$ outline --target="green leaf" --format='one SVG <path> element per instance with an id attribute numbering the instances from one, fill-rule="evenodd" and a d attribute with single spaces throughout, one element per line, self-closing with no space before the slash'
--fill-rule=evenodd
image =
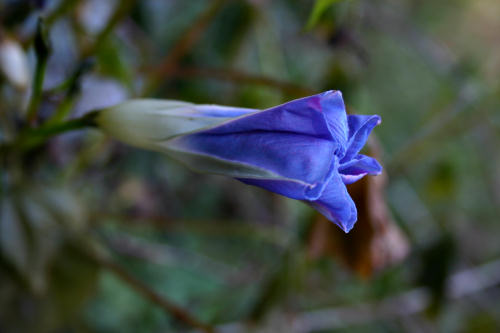
<path id="1" fill-rule="evenodd" d="M 317 0 L 315 3 L 310 15 L 308 21 L 306 25 L 306 30 L 309 30 L 313 28 L 318 22 L 322 15 L 328 8 L 330 6 L 337 2 L 342 1 L 340 0 Z"/>

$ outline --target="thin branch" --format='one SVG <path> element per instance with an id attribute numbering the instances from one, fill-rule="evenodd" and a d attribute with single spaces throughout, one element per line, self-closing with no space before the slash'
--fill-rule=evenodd
<path id="1" fill-rule="evenodd" d="M 34 48 L 36 56 L 36 63 L 34 77 L 32 84 L 31 96 L 27 111 L 26 118 L 27 122 L 31 125 L 35 124 L 37 120 L 38 110 L 42 97 L 43 84 L 47 66 L 47 62 L 51 52 L 51 48 L 45 24 L 42 18 L 38 18 L 37 26 L 34 38 Z"/>
<path id="2" fill-rule="evenodd" d="M 22 131 L 18 137 L 14 140 L 5 144 L 0 145 L 0 152 L 4 153 L 12 150 L 17 151 L 29 149 L 34 147 L 44 142 L 52 137 L 66 132 L 85 128 L 94 127 L 96 126 L 95 121 L 98 111 L 92 111 L 79 118 L 72 119 L 61 123 L 45 124 L 36 128 L 30 128 Z"/>
<path id="3" fill-rule="evenodd" d="M 201 37 L 207 26 L 227 0 L 213 0 L 209 6 L 201 15 L 194 24 L 191 25 L 178 40 L 159 66 L 157 66 L 151 71 L 149 81 L 145 86 L 142 96 L 149 95 L 157 86 L 164 76 L 169 75 L 175 68 L 180 60 L 194 45 Z"/>
<path id="4" fill-rule="evenodd" d="M 172 74 L 177 77 L 199 78 L 200 77 L 211 79 L 220 80 L 238 83 L 244 83 L 267 86 L 281 90 L 287 93 L 299 95 L 310 95 L 315 93 L 315 91 L 309 88 L 293 84 L 294 83 L 285 82 L 273 79 L 268 77 L 246 73 L 238 71 L 224 69 L 202 68 L 188 67 L 190 68 L 180 68 L 174 71 Z"/>
<path id="5" fill-rule="evenodd" d="M 99 111 L 92 111 L 87 113 L 82 117 L 73 119 L 63 122 L 52 124 L 47 125 L 43 125 L 37 128 L 28 130 L 22 133 L 21 136 L 25 135 L 29 137 L 34 137 L 43 139 L 47 139 L 53 136 L 61 134 L 66 132 L 84 128 L 89 127 L 96 127 L 95 119 Z"/>
<path id="6" fill-rule="evenodd" d="M 196 328 L 206 333 L 215 333 L 215 330 L 210 326 L 198 320 L 185 310 L 175 304 L 164 297 L 159 295 L 144 283 L 126 271 L 124 268 L 110 260 L 102 258 L 101 256 L 94 256 L 94 258 L 105 268 L 114 274 L 120 279 L 140 294 L 163 309 L 167 313 L 171 315 L 179 321 L 191 327 Z"/>
<path id="7" fill-rule="evenodd" d="M 26 117 L 29 124 L 34 124 L 36 120 L 38 108 L 41 100 L 43 83 L 47 64 L 45 59 L 37 59 L 35 69 L 34 77 L 32 85 L 32 95 L 29 103 Z"/>
<path id="8" fill-rule="evenodd" d="M 94 61 L 93 61 L 88 58 L 82 60 L 72 75 L 56 89 L 64 90 L 66 91 L 65 95 L 59 105 L 48 120 L 47 119 L 46 124 L 50 124 L 62 122 L 72 111 L 72 107 L 80 91 L 81 79 L 86 73 L 92 69 L 94 65 Z"/>
<path id="9" fill-rule="evenodd" d="M 33 81 L 32 96 L 28 107 L 27 118 L 28 123 L 35 124 L 36 120 L 38 109 L 42 96 L 43 81 L 50 49 L 45 52 L 40 52 L 37 47 L 37 40 L 42 40 L 42 27 L 40 22 L 34 38 L 35 44 L 35 49 L 37 52 L 37 60 L 34 79 Z M 84 66 L 87 61 L 85 59 L 92 55 L 103 43 L 116 26 L 130 11 L 136 0 L 124 0 L 119 2 L 113 14 L 108 21 L 106 25 L 99 33 L 94 41 L 90 46 L 83 50 L 80 57 Z M 69 114 L 74 101 L 73 99 L 75 91 L 69 91 L 69 93 L 63 101 L 58 110 L 53 116 L 51 121 L 56 122 L 60 121 Z M 44 22 L 49 22 L 43 25 L 46 28 L 60 15 L 71 9 L 76 0 L 64 0 L 60 5 Z M 75 85 L 80 77 L 78 75 L 71 79 Z M 39 41 L 38 44 L 48 48 L 43 43 Z M 83 74 L 78 72 L 81 70 L 77 68 L 77 74 Z"/>
<path id="10" fill-rule="evenodd" d="M 117 7 L 105 26 L 99 33 L 93 43 L 86 49 L 82 53 L 81 58 L 84 59 L 93 54 L 98 50 L 103 43 L 114 29 L 117 24 L 121 22 L 130 11 L 134 4 L 135 4 L 136 0 L 123 0 L 119 1 Z"/>
<path id="11" fill-rule="evenodd" d="M 71 113 L 76 98 L 80 88 L 79 87 L 82 76 L 93 67 L 94 61 L 90 58 L 103 44 L 116 27 L 129 13 L 136 1 L 137 0 L 123 0 L 118 3 L 113 13 L 106 23 L 105 27 L 101 30 L 92 43 L 86 48 L 81 51 L 79 64 L 72 76 L 57 89 L 62 89 L 66 88 L 66 95 L 50 118 L 48 119 L 47 123 L 57 123 L 62 121 Z"/>
<path id="12" fill-rule="evenodd" d="M 46 16 L 46 20 L 47 26 L 51 26 L 55 21 L 67 12 L 72 9 L 75 8 L 79 1 L 80 0 L 62 0 L 54 10 Z"/>
<path id="13" fill-rule="evenodd" d="M 57 6 L 44 16 L 45 25 L 49 31 L 54 22 L 55 22 L 69 11 L 75 8 L 80 0 L 62 0 L 58 2 Z M 26 48 L 33 43 L 35 36 L 34 34 L 28 36 L 24 38 L 22 36 L 20 37 L 23 47 Z"/>

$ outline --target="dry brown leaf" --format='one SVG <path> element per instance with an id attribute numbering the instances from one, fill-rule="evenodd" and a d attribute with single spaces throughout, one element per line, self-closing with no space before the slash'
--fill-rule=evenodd
<path id="1" fill-rule="evenodd" d="M 309 236 L 309 257 L 318 258 L 324 256 L 331 256 L 339 259 L 348 267 L 362 277 L 368 277 L 380 270 L 405 258 L 409 251 L 409 245 L 407 239 L 392 218 L 387 207 L 384 190 L 388 175 L 384 173 L 378 176 L 368 176 L 353 184 L 347 186 L 350 194 L 356 205 L 358 212 L 358 220 L 352 231 L 347 234 L 338 227 L 319 214 L 313 224 Z M 378 151 L 372 142 L 369 155 L 377 157 Z"/>

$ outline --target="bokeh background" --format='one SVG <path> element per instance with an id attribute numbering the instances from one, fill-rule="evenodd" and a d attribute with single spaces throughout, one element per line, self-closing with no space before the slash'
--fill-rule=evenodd
<path id="1" fill-rule="evenodd" d="M 304 204 L 226 178 L 193 173 L 161 154 L 139 150 L 117 143 L 93 129 L 75 131 L 1 151 L 0 256 L 0 332 L 496 332 L 500 331 L 500 62 L 500 2 L 496 0 L 245 0 L 76 0 L 42 1 L 0 0 L 0 140 L 5 148 L 27 129 L 26 110 L 33 108 L 37 123 L 60 122 L 133 97 L 154 97 L 264 109 L 294 99 L 334 88 L 342 91 L 350 113 L 382 115 L 383 123 L 376 128 L 366 150 L 384 165 L 385 175 L 365 179 L 349 189 L 359 209 L 359 221 L 351 233 L 345 234 Z M 35 103 L 32 96 L 37 89 L 41 92 Z"/>

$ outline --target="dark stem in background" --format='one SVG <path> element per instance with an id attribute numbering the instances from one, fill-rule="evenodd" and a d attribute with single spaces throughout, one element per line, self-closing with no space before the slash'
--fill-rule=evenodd
<path id="1" fill-rule="evenodd" d="M 64 133 L 70 131 L 84 128 L 89 127 L 96 127 L 95 119 L 99 111 L 92 111 L 79 118 L 72 119 L 67 121 L 51 124 L 44 125 L 34 129 L 30 129 L 24 132 L 22 132 L 21 137 L 26 135 L 27 136 L 42 139 L 47 139 L 53 136 Z"/>
<path id="2" fill-rule="evenodd" d="M 157 89 L 159 84 L 165 76 L 170 75 L 175 69 L 181 59 L 194 45 L 201 37 L 207 26 L 226 2 L 228 0 L 213 0 L 209 6 L 191 26 L 180 37 L 164 59 L 158 66 L 155 66 L 150 75 L 150 78 L 146 84 L 140 96 L 148 96 Z"/>
<path id="3" fill-rule="evenodd" d="M 61 123 L 45 124 L 36 128 L 28 128 L 21 132 L 17 138 L 13 141 L 0 146 L 0 151 L 2 154 L 10 151 L 14 151 L 16 152 L 28 150 L 37 146 L 43 143 L 53 136 L 61 134 L 70 131 L 92 127 L 96 127 L 95 119 L 99 111 L 92 111 L 79 118 L 69 120 Z"/>
<path id="4" fill-rule="evenodd" d="M 27 120 L 30 125 L 35 125 L 37 118 L 37 114 L 42 95 L 43 84 L 47 63 L 51 50 L 50 44 L 43 20 L 39 18 L 35 35 L 34 46 L 36 57 L 36 65 L 32 87 L 32 92 L 30 101 L 27 112 Z"/>
<path id="5" fill-rule="evenodd" d="M 97 260 L 100 265 L 111 272 L 137 292 L 149 300 L 163 309 L 167 313 L 173 316 L 177 320 L 191 327 L 196 328 L 206 333 L 215 333 L 215 329 L 195 318 L 189 313 L 154 291 L 151 288 L 128 272 L 121 266 L 110 260 L 100 257 L 102 256 L 93 255 L 94 259 Z"/>
<path id="6" fill-rule="evenodd" d="M 123 0 L 119 1 L 116 9 L 104 28 L 100 31 L 95 40 L 89 48 L 85 49 L 82 53 L 81 58 L 84 59 L 94 54 L 101 46 L 106 40 L 115 27 L 130 11 L 135 4 L 136 0 Z"/>
<path id="7" fill-rule="evenodd" d="M 172 74 L 173 76 L 183 78 L 201 78 L 219 80 L 237 83 L 261 85 L 271 87 L 293 95 L 311 95 L 318 92 L 312 89 L 292 83 L 278 80 L 264 76 L 252 74 L 234 70 L 226 69 L 209 68 L 187 67 L 183 67 L 175 70 Z"/>
<path id="8" fill-rule="evenodd" d="M 58 107 L 49 119 L 48 118 L 47 124 L 59 123 L 65 119 L 71 113 L 73 105 L 80 92 L 81 78 L 94 67 L 95 62 L 93 58 L 87 58 L 82 60 L 71 77 L 62 84 L 61 87 L 57 87 L 57 89 L 66 90 L 65 96 L 61 102 Z"/>
<path id="9" fill-rule="evenodd" d="M 48 14 L 45 20 L 46 26 L 50 26 L 59 18 L 75 7 L 79 1 L 80 0 L 61 0 L 60 2 L 59 0 L 57 7 Z"/>
<path id="10" fill-rule="evenodd" d="M 27 120 L 29 124 L 34 124 L 36 121 L 38 107 L 40 103 L 41 99 L 42 87 L 45 74 L 46 66 L 46 61 L 39 59 L 37 59 L 34 77 L 32 87 L 32 94 L 28 108 L 27 115 Z"/>

